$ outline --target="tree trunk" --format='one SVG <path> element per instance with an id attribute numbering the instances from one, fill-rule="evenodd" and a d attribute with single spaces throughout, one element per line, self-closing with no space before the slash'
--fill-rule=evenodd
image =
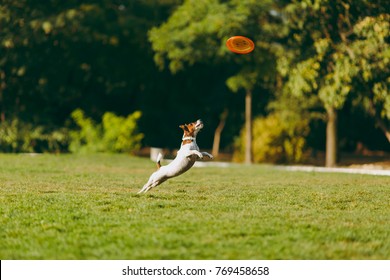
<path id="1" fill-rule="evenodd" d="M 325 166 L 328 167 L 335 167 L 337 163 L 337 130 L 337 112 L 335 108 L 331 108 L 327 109 L 327 117 L 326 138 L 326 157 Z"/>
<path id="2" fill-rule="evenodd" d="M 388 130 L 387 129 L 385 125 L 384 124 L 382 128 L 381 128 L 387 139 L 387 142 L 388 140 L 390 144 L 390 131 Z M 381 127 L 382 122 L 379 122 L 379 127 Z"/>
<path id="3" fill-rule="evenodd" d="M 372 98 L 370 98 L 369 103 L 370 105 L 368 111 L 370 115 L 374 118 L 377 126 L 381 129 L 390 144 L 390 127 L 389 129 L 384 121 L 383 121 L 375 108 L 374 102 Z"/>
<path id="4" fill-rule="evenodd" d="M 390 144 L 390 129 L 388 129 L 386 125 L 382 119 L 378 118 L 376 119 L 376 123 L 380 129 L 381 129 L 388 141 Z"/>
<path id="5" fill-rule="evenodd" d="M 5 81 L 5 73 L 2 71 L 0 71 L 0 122 L 4 122 L 5 120 L 5 109 L 3 97 L 3 92 L 6 86 Z"/>
<path id="6" fill-rule="evenodd" d="M 5 120 L 5 115 L 3 103 L 3 95 L 2 90 L 0 85 L 0 122 L 4 122 Z"/>
<path id="7" fill-rule="evenodd" d="M 252 159 L 252 91 L 250 90 L 246 90 L 245 103 L 245 128 L 246 132 L 245 147 L 245 163 L 247 164 L 251 164 L 253 160 Z"/>
<path id="8" fill-rule="evenodd" d="M 221 114 L 219 123 L 216 129 L 215 129 L 213 145 L 212 151 L 212 155 L 216 158 L 218 157 L 219 153 L 220 142 L 221 134 L 224 128 L 228 114 L 228 110 L 225 108 L 222 114 Z"/>

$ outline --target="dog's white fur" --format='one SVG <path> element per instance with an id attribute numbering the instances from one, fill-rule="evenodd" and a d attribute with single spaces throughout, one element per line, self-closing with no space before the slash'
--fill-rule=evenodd
<path id="1" fill-rule="evenodd" d="M 144 193 L 166 181 L 167 179 L 178 176 L 187 171 L 193 166 L 196 160 L 202 159 L 206 156 L 213 160 L 213 155 L 206 152 L 200 152 L 198 146 L 196 142 L 196 136 L 199 131 L 203 128 L 203 123 L 201 120 L 197 120 L 197 121 L 189 125 L 195 130 L 191 131 L 186 130 L 187 125 L 181 126 L 184 130 L 183 141 L 175 159 L 169 164 L 160 168 L 155 172 L 151 175 L 148 181 L 138 193 Z M 158 155 L 157 162 L 158 166 L 160 167 L 161 154 Z"/>

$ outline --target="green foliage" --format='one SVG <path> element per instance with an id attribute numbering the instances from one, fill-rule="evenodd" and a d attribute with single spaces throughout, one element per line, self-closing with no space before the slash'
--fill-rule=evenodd
<path id="1" fill-rule="evenodd" d="M 303 102 L 317 98 L 316 107 L 307 108 L 311 110 L 327 111 L 329 115 L 326 119 L 329 125 L 326 131 L 327 145 L 326 165 L 330 166 L 336 164 L 338 138 L 335 129 L 337 120 L 333 116 L 343 109 L 346 103 L 363 107 L 367 113 L 376 119 L 376 123 L 390 142 L 390 127 L 387 118 L 388 114 L 388 84 L 390 55 L 388 42 L 390 17 L 385 1 L 357 1 L 345 0 L 327 1 L 292 1 L 284 8 L 285 24 L 291 29 L 285 38 L 287 43 L 283 44 L 286 52 L 279 57 L 278 66 L 279 73 L 283 76 L 285 82 L 282 90 L 287 94 L 300 98 Z"/>
<path id="2" fill-rule="evenodd" d="M 90 118 L 85 117 L 84 113 L 80 108 L 72 112 L 71 116 L 74 121 L 79 128 L 79 130 L 75 130 L 70 132 L 70 136 L 71 140 L 70 142 L 69 149 L 72 152 L 83 152 L 85 153 L 98 152 L 103 150 L 102 141 L 102 135 L 103 133 L 101 125 L 97 124 Z"/>
<path id="3" fill-rule="evenodd" d="M 283 163 L 294 163 L 301 162 L 305 159 L 304 155 L 306 142 L 305 138 L 308 134 L 309 130 L 308 127 L 309 119 L 301 119 L 299 115 L 289 114 L 288 116 L 284 116 L 277 113 L 273 113 L 265 117 L 258 117 L 253 122 L 253 158 L 254 162 Z M 245 128 L 243 128 L 238 139 L 236 139 L 235 146 L 235 150 L 233 159 L 236 161 L 243 161 L 245 150 Z"/>
<path id="4" fill-rule="evenodd" d="M 146 0 L 142 1 L 126 0 L 121 1 L 93 0 L 88 1 L 70 0 L 60 0 L 40 1 L 30 0 L 0 0 L 0 115 L 6 119 L 16 116 L 23 121 L 44 124 L 50 126 L 65 126 L 69 113 L 83 104 L 89 104 L 84 108 L 88 114 L 103 115 L 107 110 L 126 116 L 140 106 L 131 107 L 124 100 L 132 100 L 136 95 L 146 94 L 151 91 L 150 77 L 154 77 L 155 82 L 164 78 L 157 76 L 147 38 L 147 30 L 167 17 L 170 10 L 182 0 Z"/>
<path id="5" fill-rule="evenodd" d="M 246 69 L 236 75 L 231 77 L 227 79 L 226 83 L 229 89 L 233 92 L 237 92 L 241 89 L 252 91 L 258 80 L 258 72 L 254 71 L 250 72 Z"/>
<path id="6" fill-rule="evenodd" d="M 354 81 L 355 85 L 354 89 L 360 93 L 361 101 L 365 109 L 369 112 L 374 111 L 377 117 L 390 121 L 390 93 L 389 89 L 390 85 L 390 47 L 389 43 L 390 33 L 390 14 L 382 14 L 376 17 L 366 17 L 354 26 L 354 32 L 358 39 L 351 45 L 350 50 L 353 55 L 355 68 L 357 68 L 358 72 Z"/>
<path id="7" fill-rule="evenodd" d="M 5 121 L 0 123 L 0 152 L 8 152 L 17 153 L 24 152 L 28 153 L 37 152 L 61 152 L 66 150 L 69 138 L 67 129 L 60 129 L 48 132 L 41 126 L 34 127 L 32 124 L 22 122 L 17 119 L 10 121 Z"/>
<path id="8" fill-rule="evenodd" d="M 137 111 L 125 118 L 125 117 L 116 116 L 114 113 L 108 112 L 103 115 L 102 123 L 96 123 L 90 118 L 86 117 L 83 111 L 77 108 L 71 115 L 79 129 L 70 132 L 71 141 L 68 149 L 72 152 L 81 153 L 112 152 L 124 152 L 131 153 L 139 149 L 143 138 L 143 134 L 137 132 L 138 128 L 137 122 L 141 116 L 141 112 Z"/>
<path id="9" fill-rule="evenodd" d="M 96 124 L 91 118 L 87 118 L 82 110 L 77 109 L 70 115 L 80 129 L 71 131 L 65 128 L 47 132 L 43 126 L 34 126 L 31 124 L 22 122 L 16 119 L 10 122 L 6 121 L 0 123 L 0 152 L 12 152 L 16 153 L 23 152 L 65 152 L 67 151 L 85 153 L 96 152 L 125 152 L 130 153 L 139 150 L 143 134 L 137 132 L 138 128 L 137 122 L 142 115 L 138 111 L 126 117 L 121 117 L 109 112 L 105 113 L 101 124 Z"/>
<path id="10" fill-rule="evenodd" d="M 259 21 L 263 20 L 267 17 L 267 13 L 272 5 L 272 1 L 232 0 L 228 1 L 210 0 L 187 0 L 176 10 L 172 14 L 168 20 L 160 26 L 151 29 L 149 33 L 149 38 L 152 43 L 153 50 L 155 51 L 155 62 L 161 68 L 165 68 L 167 63 L 170 70 L 174 73 L 182 70 L 185 66 L 192 65 L 196 63 L 220 63 L 227 60 L 233 60 L 241 64 L 243 61 L 248 62 L 250 58 L 245 56 L 237 57 L 232 54 L 226 49 L 225 42 L 231 36 L 239 34 L 248 34 L 258 43 L 257 48 L 261 47 L 260 41 L 265 41 L 266 34 L 270 26 L 266 21 L 259 25 Z"/>
<path id="11" fill-rule="evenodd" d="M 389 222 L 390 210 L 389 177 L 330 173 L 287 172 L 260 165 L 244 166 L 194 168 L 181 176 L 171 179 L 145 195 L 135 195 L 155 168 L 150 160 L 120 155 L 46 155 L 36 156 L 6 155 L 0 154 L 0 216 L 1 232 L 0 259 L 46 259 L 64 259 L 79 260 L 102 259 L 113 260 L 132 259 L 169 260 L 196 259 L 246 260 L 271 259 L 342 259 L 388 259 L 390 248 Z"/>
<path id="12" fill-rule="evenodd" d="M 111 152 L 133 152 L 140 149 L 142 140 L 144 136 L 143 134 L 137 132 L 138 128 L 138 124 L 137 123 L 141 116 L 141 112 L 137 111 L 132 114 L 126 117 L 121 117 L 109 112 L 105 113 L 103 116 L 102 125 L 103 123 L 103 140 L 104 146 L 108 148 Z"/>
<path id="13" fill-rule="evenodd" d="M 373 98 L 373 102 L 376 104 L 382 104 L 380 111 L 380 117 L 384 119 L 390 120 L 390 91 L 389 87 L 390 83 L 390 77 L 387 78 L 387 79 L 382 82 L 375 83 L 373 89 L 373 93 L 374 97 Z"/>
<path id="14" fill-rule="evenodd" d="M 385 3 L 374 4 L 369 1 L 293 1 L 285 7 L 286 22 L 291 31 L 285 54 L 279 58 L 278 69 L 283 76 L 288 78 L 284 89 L 295 95 L 306 96 L 316 94 L 325 108 L 341 109 L 351 93 L 371 97 L 373 102 L 381 107 L 382 115 L 387 115 L 383 98 L 374 98 L 376 90 L 375 82 L 385 82 L 389 74 L 389 67 L 390 55 L 388 42 L 389 34 L 389 14 L 385 13 Z"/>
<path id="15" fill-rule="evenodd" d="M 226 36 L 225 31 L 225 18 L 228 12 L 227 5 L 221 3 L 217 0 L 208 1 L 204 0 L 197 1 L 187 0 L 171 15 L 168 21 L 159 27 L 152 28 L 149 33 L 149 37 L 155 52 L 155 62 L 161 68 L 165 68 L 165 59 L 169 58 L 169 67 L 172 72 L 176 72 L 184 68 L 184 63 L 191 65 L 200 60 L 204 60 L 213 56 L 222 45 L 220 37 Z"/>

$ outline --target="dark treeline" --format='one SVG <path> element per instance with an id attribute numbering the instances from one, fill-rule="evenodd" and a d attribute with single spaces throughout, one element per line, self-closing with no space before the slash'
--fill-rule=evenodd
<path id="1" fill-rule="evenodd" d="M 0 4 L 0 122 L 3 127 L 0 138 L 5 137 L 12 122 L 18 120 L 18 129 L 25 125 L 28 133 L 39 127 L 42 134 L 49 135 L 55 131 L 64 134 L 77 128 L 71 114 L 77 109 L 82 109 L 85 115 L 98 124 L 106 112 L 112 112 L 119 116 L 127 116 L 139 110 L 142 114 L 137 123 L 137 131 L 143 134 L 142 145 L 177 148 L 181 137 L 179 124 L 202 118 L 206 125 L 199 140 L 201 147 L 212 149 L 216 128 L 224 123 L 221 138 L 221 148 L 230 151 L 239 149 L 239 137 L 245 121 L 244 95 L 249 88 L 252 95 L 253 119 L 265 118 L 273 114 L 281 115 L 297 102 L 308 115 L 298 112 L 301 118 L 308 118 L 306 125 L 310 130 L 303 132 L 298 129 L 290 137 L 305 136 L 304 150 L 325 150 L 327 118 L 330 106 L 338 112 L 338 150 L 355 151 L 360 144 L 371 150 L 390 151 L 385 132 L 389 128 L 388 95 L 388 64 L 371 67 L 366 80 L 357 77 L 363 66 L 350 65 L 349 74 L 338 73 L 337 63 L 347 64 L 346 53 L 353 52 L 358 56 L 359 42 L 372 43 L 366 18 L 378 21 L 371 26 L 384 33 L 383 45 L 388 46 L 388 26 L 381 21 L 381 17 L 388 18 L 386 1 L 372 2 L 356 1 L 355 6 L 349 1 L 308 1 L 305 7 L 297 1 L 230 1 L 135 0 L 45 1 L 23 0 L 18 1 L 2 0 Z M 253 38 L 256 44 L 255 53 L 245 56 L 233 55 L 223 48 L 225 39 L 238 33 Z M 342 105 L 328 106 L 323 96 L 330 90 L 343 97 Z M 317 20 L 323 16 L 329 20 L 351 16 L 343 21 L 328 24 Z M 29 142 L 33 147 L 30 151 L 51 151 L 48 147 L 40 148 L 36 141 Z M 321 68 L 312 77 L 309 70 L 301 72 L 304 67 L 311 69 Z M 389 56 L 388 51 L 374 63 L 382 63 Z M 371 91 L 373 87 L 374 97 L 367 97 L 359 91 Z M 7 149 L 3 139 L 2 151 L 23 151 L 23 149 Z M 67 140 L 56 149 L 68 151 Z M 242 75 L 254 78 L 249 87 Z M 307 97 L 309 91 L 319 98 L 314 101 Z M 370 101 L 374 102 L 371 112 L 364 105 Z M 338 32 L 331 29 L 330 24 L 340 24 Z M 213 27 L 214 19 L 221 22 L 223 27 Z M 295 16 L 305 10 L 300 23 Z M 345 45 L 337 36 L 347 36 Z M 336 82 L 339 78 L 346 83 L 340 86 Z M 364 81 L 370 88 L 361 90 Z M 293 100 L 285 100 L 290 91 Z M 360 65 L 373 62 L 369 58 Z M 317 50 L 318 54 L 313 62 L 313 54 Z M 319 78 L 333 76 L 328 81 Z M 355 29 L 365 24 L 360 32 Z"/>

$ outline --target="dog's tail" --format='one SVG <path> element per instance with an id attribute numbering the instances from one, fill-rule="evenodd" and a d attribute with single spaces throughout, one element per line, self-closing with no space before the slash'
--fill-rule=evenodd
<path id="1" fill-rule="evenodd" d="M 163 157 L 164 156 L 160 153 L 159 153 L 156 160 L 157 168 L 160 169 L 161 165 L 161 161 Z"/>

